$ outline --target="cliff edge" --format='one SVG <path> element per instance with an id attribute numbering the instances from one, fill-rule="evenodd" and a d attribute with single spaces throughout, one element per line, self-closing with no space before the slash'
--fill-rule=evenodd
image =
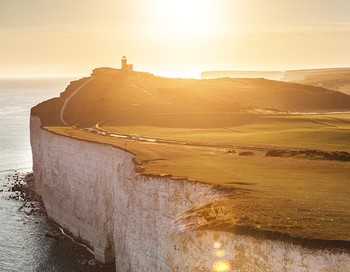
<path id="1" fill-rule="evenodd" d="M 319 142 L 323 142 L 323 135 L 347 135 L 348 115 L 344 113 L 333 118 L 326 115 L 307 117 L 290 115 L 290 111 L 343 110 L 350 108 L 350 99 L 347 95 L 321 88 L 259 79 L 246 79 L 192 80 L 160 78 L 150 74 L 104 68 L 95 70 L 91 76 L 72 83 L 59 97 L 42 103 L 32 109 L 31 124 L 31 141 L 33 156 L 33 169 L 37 182 L 37 190 L 42 196 L 49 217 L 92 248 L 98 262 L 116 264 L 117 271 L 349 271 L 349 236 L 346 230 L 350 220 L 343 199 L 344 188 L 348 182 L 349 166 L 347 162 L 330 162 L 319 159 L 266 157 L 264 153 L 274 147 L 298 149 L 308 145 L 319 146 L 316 137 L 310 144 L 305 141 L 305 133 L 320 133 Z M 339 142 L 335 141 L 323 146 L 331 150 L 339 148 Z M 329 207 L 328 198 L 336 199 L 338 208 Z M 328 191 L 329 179 L 337 178 L 337 184 Z M 268 131 L 280 138 L 266 137 Z M 316 185 L 323 189 L 313 195 Z M 347 151 L 349 147 L 345 144 L 340 147 Z"/>

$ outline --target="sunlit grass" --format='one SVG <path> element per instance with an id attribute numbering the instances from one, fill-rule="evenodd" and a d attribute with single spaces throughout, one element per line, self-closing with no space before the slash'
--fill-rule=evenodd
<path id="1" fill-rule="evenodd" d="M 234 129 L 245 130 L 244 134 L 217 127 L 199 128 L 170 128 L 150 126 L 113 126 L 114 132 L 130 133 L 190 143 L 198 143 L 202 145 L 154 143 L 141 142 L 100 135 L 68 127 L 49 127 L 53 132 L 85 140 L 113 145 L 135 154 L 136 170 L 149 175 L 170 175 L 176 178 L 185 178 L 191 181 L 199 181 L 242 190 L 247 193 L 233 199 L 225 200 L 222 205 L 234 208 L 235 212 L 232 216 L 232 225 L 236 222 L 245 226 L 289 234 L 295 236 L 311 238 L 350 240 L 348 231 L 350 212 L 350 203 L 347 198 L 350 187 L 350 166 L 348 162 L 313 160 L 297 158 L 283 158 L 265 157 L 265 146 L 312 148 L 327 150 L 349 150 L 349 141 L 345 141 L 349 135 L 348 126 L 349 114 L 330 118 L 326 116 L 291 116 L 263 117 L 262 121 L 234 126 Z M 242 157 L 237 154 L 243 150 L 252 150 L 256 156 Z M 238 148 L 228 147 L 238 144 L 242 145 Z M 235 148 L 236 153 L 227 152 Z M 104 129 L 113 129 L 109 125 Z M 297 126 L 306 125 L 305 129 Z M 327 121 L 327 125 L 319 123 Z"/>
<path id="2" fill-rule="evenodd" d="M 260 145 L 274 147 L 288 147 L 303 149 L 337 150 L 350 151 L 350 114 L 340 114 L 338 115 L 312 115 L 290 116 L 263 116 L 229 115 L 216 115 L 207 123 L 197 124 L 198 118 L 189 116 L 159 116 L 136 118 L 130 121 L 131 125 L 125 125 L 129 120 L 119 120 L 103 123 L 103 128 L 114 133 L 131 133 L 149 137 L 180 141 L 184 141 L 189 143 L 210 144 L 226 146 L 235 145 Z M 178 127 L 173 127 L 173 123 L 181 123 L 182 120 L 183 125 Z M 215 117 L 218 122 L 215 124 Z"/>

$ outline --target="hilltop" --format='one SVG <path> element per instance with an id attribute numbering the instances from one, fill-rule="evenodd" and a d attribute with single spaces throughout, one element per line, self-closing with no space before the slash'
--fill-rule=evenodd
<path id="1" fill-rule="evenodd" d="M 262 79 L 234 79 L 228 78 L 204 80 L 186 79 L 175 79 L 159 77 L 148 73 L 128 71 L 106 68 L 94 69 L 91 77 L 73 81 L 60 96 L 37 106 L 32 109 L 33 114 L 47 113 L 43 115 L 45 124 L 60 124 L 60 119 L 58 114 L 66 98 L 79 86 L 91 80 L 83 89 L 72 97 L 64 113 L 64 117 L 69 124 L 87 124 L 120 117 L 135 116 L 155 114 L 195 114 L 209 113 L 213 114 L 232 113 L 274 113 L 322 111 L 339 111 L 350 110 L 350 96 L 339 92 L 317 87 L 285 82 Z"/>

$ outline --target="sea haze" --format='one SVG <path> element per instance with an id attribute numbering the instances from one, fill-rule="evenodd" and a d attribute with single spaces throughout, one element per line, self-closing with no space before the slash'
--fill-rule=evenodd
<path id="1" fill-rule="evenodd" d="M 58 95 L 69 83 L 70 79 L 0 79 L 0 166 L 0 171 L 17 170 L 28 170 L 32 167 L 29 137 L 29 128 L 30 108 L 43 101 Z"/>
<path id="2" fill-rule="evenodd" d="M 19 172 L 23 173 L 31 171 L 32 165 L 29 128 L 30 108 L 43 101 L 59 95 L 73 78 L 51 79 L 0 79 L 0 268 L 0 272 L 13 271 L 101 271 L 98 267 L 81 266 L 75 256 L 67 249 L 62 250 L 55 239 L 45 237 L 45 233 L 57 231 L 57 227 L 48 223 L 46 216 L 27 215 L 19 209 L 24 204 L 20 201 L 9 199 L 8 187 L 9 177 Z"/>

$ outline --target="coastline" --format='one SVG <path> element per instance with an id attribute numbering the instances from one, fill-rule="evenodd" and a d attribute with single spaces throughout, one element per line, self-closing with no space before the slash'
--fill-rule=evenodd
<path id="1" fill-rule="evenodd" d="M 115 271 L 114 266 L 101 266 L 95 261 L 92 250 L 84 244 L 80 243 L 58 226 L 55 221 L 48 218 L 44 205 L 42 202 L 40 197 L 35 190 L 35 179 L 32 172 L 22 172 L 18 170 L 8 170 L 5 177 L 6 183 L 1 186 L 0 194 L 4 201 L 12 201 L 18 204 L 18 211 L 19 215 L 24 216 L 27 220 L 23 222 L 23 224 L 40 226 L 40 232 L 38 233 L 53 252 L 57 254 L 56 258 L 64 259 L 67 263 L 63 266 L 67 266 L 71 270 L 85 272 L 108 272 Z M 57 264 L 46 264 L 45 269 L 57 269 Z M 36 269 L 34 266 L 30 269 Z M 65 255 L 69 254 L 69 258 Z M 7 267 L 3 267 L 3 269 L 7 269 Z"/>
<path id="2" fill-rule="evenodd" d="M 189 271 L 198 267 L 209 267 L 213 265 L 213 256 L 205 255 L 211 252 L 209 248 L 213 242 L 213 236 L 218 240 L 229 241 L 226 249 L 228 253 L 236 251 L 238 244 L 245 244 L 245 248 L 261 246 L 265 248 L 263 255 L 266 260 L 263 264 L 271 269 L 265 271 L 282 271 L 274 267 L 279 257 L 268 257 L 276 246 L 283 250 L 291 251 L 304 256 L 304 261 L 314 254 L 332 259 L 328 266 L 334 266 L 339 262 L 346 266 L 339 269 L 344 269 L 348 265 L 339 261 L 349 257 L 349 251 L 347 246 L 333 249 L 327 243 L 323 249 L 312 245 L 294 243 L 289 240 L 279 239 L 269 233 L 244 231 L 240 233 L 236 232 L 230 233 L 216 229 L 193 229 L 185 231 L 179 231 L 179 226 L 173 223 L 193 207 L 204 205 L 210 200 L 220 199 L 220 195 L 214 193 L 212 188 L 183 180 L 174 180 L 169 177 L 148 177 L 136 172 L 133 157 L 120 149 L 114 148 L 105 144 L 100 144 L 57 135 L 39 128 L 36 122 L 32 116 L 32 140 L 34 164 L 37 172 L 45 182 L 41 181 L 41 191 L 50 207 L 49 212 L 53 214 L 52 218 L 65 228 L 72 229 L 73 235 L 81 236 L 85 240 L 90 240 L 95 253 L 104 251 L 110 248 L 110 242 L 114 243 L 115 256 L 117 268 L 127 272 L 127 267 L 132 267 L 139 271 L 141 264 L 153 267 L 154 271 L 162 271 L 168 267 L 182 266 L 184 270 L 178 271 Z M 66 172 L 66 177 L 80 187 L 89 182 L 89 186 L 84 189 L 84 198 L 79 200 L 83 192 L 76 196 L 70 182 L 61 176 L 60 186 L 50 188 L 58 177 L 52 176 L 50 162 L 46 161 L 45 171 L 39 163 L 41 155 L 47 158 L 46 152 L 50 152 L 50 161 L 62 156 L 75 156 L 75 170 Z M 89 229 L 90 222 L 97 226 L 104 222 L 110 222 L 119 227 L 110 234 L 112 240 L 104 244 L 105 250 L 97 249 L 101 242 L 96 240 L 93 235 L 98 237 L 109 236 L 108 232 L 98 234 L 102 229 Z M 92 195 L 101 201 L 100 206 L 95 207 L 97 214 L 86 214 L 87 210 L 76 203 Z M 84 168 L 78 176 L 80 167 L 78 161 L 88 157 L 95 157 L 98 162 L 105 162 L 103 166 L 91 164 L 94 160 L 88 163 L 92 168 Z M 74 193 L 70 197 L 75 203 L 67 204 L 67 208 L 59 207 L 62 200 L 58 199 L 52 202 L 59 195 L 68 193 L 64 187 L 71 188 L 69 194 Z M 204 248 L 199 252 L 191 252 L 191 258 L 201 260 L 190 265 L 185 254 L 191 246 Z M 95 190 L 94 172 L 89 171 L 97 171 L 100 176 L 99 190 Z M 60 162 L 54 166 L 58 174 L 61 168 L 67 170 L 66 162 Z M 70 215 L 67 214 L 69 207 L 75 207 L 79 209 L 78 220 L 74 218 L 75 211 L 69 211 Z M 311 271 L 318 271 L 321 263 L 309 263 Z M 290 261 L 297 267 L 298 260 L 291 254 Z M 154 257 L 146 260 L 141 257 L 146 252 Z M 107 211 L 112 209 L 109 215 L 97 215 L 103 210 Z M 104 176 L 113 183 L 104 185 Z M 169 189 L 158 188 L 156 192 L 153 186 L 164 186 Z M 181 198 L 186 195 L 192 199 L 190 203 L 185 199 Z M 183 187 L 191 186 L 191 191 L 179 189 Z M 192 236 L 197 233 L 201 239 L 194 240 Z M 172 252 L 170 244 L 175 245 L 176 253 Z M 111 194 L 120 195 L 121 198 L 111 198 Z M 59 150 L 54 146 L 64 146 L 65 150 Z M 177 192 L 174 196 L 171 188 L 177 188 Z M 61 192 L 54 192 L 52 188 L 60 188 Z M 59 213 L 60 209 L 67 209 L 65 214 Z M 230 262 L 236 262 L 235 257 L 231 256 Z M 113 168 L 109 168 L 112 161 L 116 164 Z M 248 263 L 243 262 L 241 267 L 247 267 Z M 203 258 L 208 259 L 211 263 L 203 262 Z M 152 266 L 156 263 L 162 263 L 162 266 Z M 104 192 L 104 196 L 99 195 L 98 191 Z M 153 240 L 144 239 L 149 235 Z M 118 222 L 119 217 L 126 221 Z M 171 209 L 171 216 L 166 215 Z M 123 176 L 117 175 L 120 170 Z M 163 226 L 161 232 L 158 225 Z M 110 172 L 114 167 L 116 172 Z M 134 247 L 136 240 L 138 247 Z M 40 142 L 41 147 L 36 146 Z M 125 159 L 129 162 L 125 165 Z M 201 194 L 202 200 L 198 198 Z"/>

